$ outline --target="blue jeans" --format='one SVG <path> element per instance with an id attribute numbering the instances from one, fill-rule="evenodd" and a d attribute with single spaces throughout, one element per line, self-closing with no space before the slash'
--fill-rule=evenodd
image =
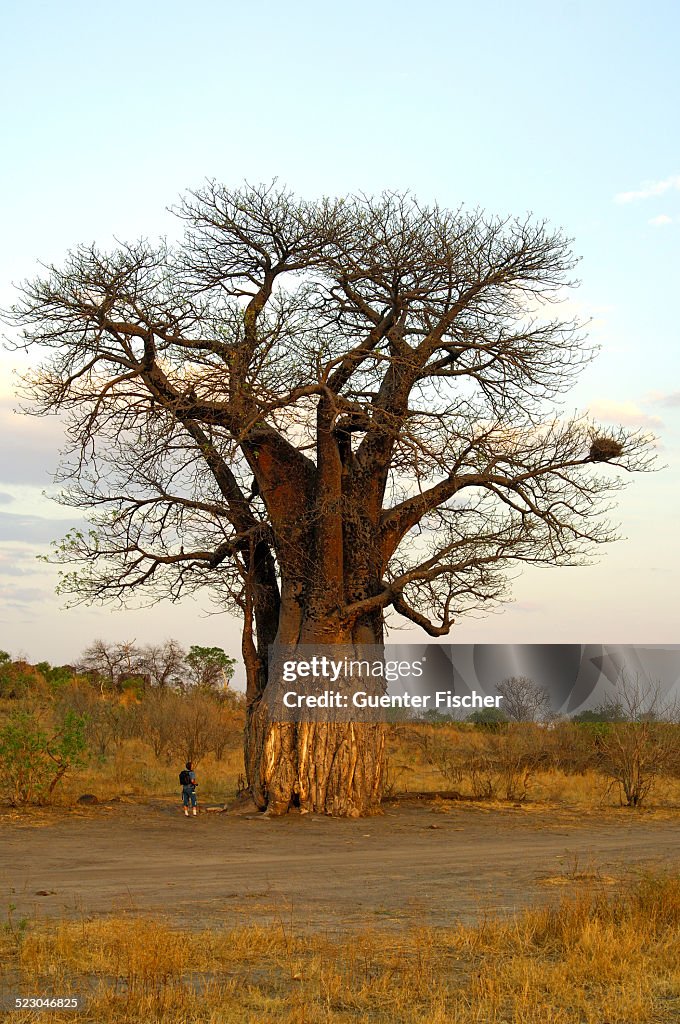
<path id="1" fill-rule="evenodd" d="M 191 804 L 192 807 L 196 807 L 197 801 L 195 788 L 191 785 L 186 785 L 182 787 L 182 801 L 184 806 L 187 807 Z"/>

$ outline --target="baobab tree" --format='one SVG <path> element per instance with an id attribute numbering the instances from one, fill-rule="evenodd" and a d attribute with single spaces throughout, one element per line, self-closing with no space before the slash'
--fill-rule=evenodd
<path id="1" fill-rule="evenodd" d="M 369 813 L 381 796 L 384 733 L 380 723 L 282 723 L 270 720 L 265 692 L 270 645 L 383 643 L 387 613 L 402 617 L 434 637 L 444 636 L 465 611 L 503 599 L 513 564 L 577 564 L 614 535 L 603 517 L 603 498 L 621 485 L 621 472 L 647 468 L 650 441 L 638 432 L 599 429 L 585 419 L 560 415 L 557 401 L 589 355 L 580 325 L 562 317 L 553 301 L 568 284 L 574 261 L 568 241 L 544 223 L 422 205 L 410 196 L 391 193 L 305 203 L 275 185 L 232 190 L 213 182 L 186 196 L 174 211 L 186 224 L 178 244 L 120 244 L 110 253 L 83 246 L 25 286 L 12 315 L 22 334 L 15 343 L 44 352 L 44 366 L 26 382 L 31 412 L 63 416 L 69 441 L 60 470 L 64 502 L 87 513 L 92 529 L 70 533 L 56 551 L 65 569 L 60 589 L 76 601 L 124 601 L 137 594 L 175 600 L 199 588 L 242 615 L 248 710 L 245 755 L 248 783 L 257 806 L 281 814 L 291 807 L 340 814 Z"/>

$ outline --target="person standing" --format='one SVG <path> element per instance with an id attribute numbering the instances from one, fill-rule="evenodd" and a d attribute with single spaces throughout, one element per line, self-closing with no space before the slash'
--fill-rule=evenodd
<path id="1" fill-rule="evenodd" d="M 191 761 L 187 761 L 184 769 L 180 772 L 179 779 L 182 789 L 182 800 L 184 807 L 184 812 L 185 816 L 189 816 L 189 807 L 191 807 L 194 817 L 197 813 L 197 803 L 196 790 L 197 784 L 195 772 Z"/>

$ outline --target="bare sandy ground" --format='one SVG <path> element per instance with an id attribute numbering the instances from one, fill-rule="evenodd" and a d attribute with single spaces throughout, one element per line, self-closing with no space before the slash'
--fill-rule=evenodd
<path id="1" fill-rule="evenodd" d="M 590 876 L 600 885 L 645 868 L 680 868 L 680 816 L 660 818 L 622 811 L 584 817 L 573 814 L 452 804 L 448 813 L 434 813 L 431 805 L 387 805 L 384 815 L 364 820 L 340 820 L 294 815 L 275 820 L 255 813 L 230 814 L 204 813 L 187 821 L 177 807 L 159 803 L 151 806 L 132 804 L 34 816 L 8 812 L 0 815 L 0 913 L 44 917 L 85 917 L 123 911 L 161 914 L 171 922 L 194 927 L 282 922 L 288 926 L 329 930 L 399 924 L 407 920 L 441 926 L 474 919 L 486 911 L 510 912 Z"/>

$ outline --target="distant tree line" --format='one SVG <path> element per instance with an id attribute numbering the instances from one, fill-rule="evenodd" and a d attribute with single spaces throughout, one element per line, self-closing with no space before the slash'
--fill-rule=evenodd
<path id="1" fill-rule="evenodd" d="M 53 666 L 45 661 L 32 665 L 22 658 L 13 660 L 7 652 L 0 650 L 0 698 L 22 698 L 44 685 L 51 689 L 59 689 L 75 676 L 83 677 L 103 693 L 122 693 L 129 689 L 140 693 L 149 688 L 187 692 L 198 690 L 218 692 L 228 687 L 234 675 L 236 660 L 219 647 L 192 645 L 188 651 L 173 638 L 158 644 L 137 645 L 135 641 L 112 642 L 96 639 L 83 652 L 73 665 Z"/>
<path id="2" fill-rule="evenodd" d="M 162 643 L 139 646 L 134 642 L 110 643 L 97 639 L 84 651 L 76 668 L 104 688 L 121 692 L 133 684 L 162 689 L 188 690 L 194 688 L 217 691 L 227 688 L 234 673 L 236 662 L 222 648 L 192 645 L 187 652 L 176 640 L 168 639 Z"/>
<path id="3" fill-rule="evenodd" d="M 129 740 L 143 741 L 164 764 L 191 759 L 197 763 L 211 753 L 219 760 L 239 746 L 245 720 L 245 698 L 228 687 L 236 664 L 221 648 L 193 646 L 186 652 L 174 639 L 158 645 L 96 641 L 89 646 L 75 666 L 32 665 L 0 651 L 0 767 L 5 783 L 5 793 L 12 803 L 46 803 L 64 777 L 93 762 L 103 763 Z M 504 712 L 493 708 L 474 712 L 462 723 L 440 716 L 409 724 L 394 721 L 393 727 L 453 786 L 464 781 L 475 799 L 526 800 L 539 772 L 559 771 L 570 777 L 590 771 L 600 774 L 630 808 L 643 805 L 661 777 L 680 777 L 679 704 L 650 680 L 626 677 L 606 701 L 569 719 L 553 714 L 548 693 L 526 677 L 510 677 L 496 687 L 504 697 Z"/>
<path id="4" fill-rule="evenodd" d="M 156 645 L 137 646 L 134 642 L 112 643 L 96 639 L 73 665 L 53 666 L 47 662 L 31 664 L 23 658 L 13 659 L 6 651 L 0 651 L 0 767 L 5 783 L 5 796 L 13 804 L 48 803 L 60 781 L 91 763 L 103 763 L 129 740 L 141 740 L 166 764 L 190 759 L 197 763 L 210 753 L 220 760 L 228 749 L 239 747 L 244 723 L 244 698 L 229 687 L 236 663 L 222 648 L 192 645 L 187 652 L 175 639 Z"/>

